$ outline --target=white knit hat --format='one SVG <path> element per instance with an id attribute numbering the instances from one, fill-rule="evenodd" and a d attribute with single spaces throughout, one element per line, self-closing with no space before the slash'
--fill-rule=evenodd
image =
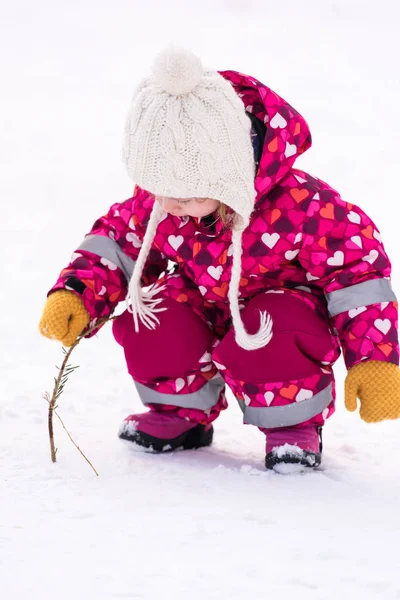
<path id="1" fill-rule="evenodd" d="M 142 188 L 155 195 L 177 198 L 203 197 L 218 200 L 232 209 L 236 214 L 232 231 L 233 257 L 232 272 L 228 295 L 236 340 L 239 345 L 248 350 L 260 348 L 266 345 L 272 337 L 272 322 L 268 313 L 261 313 L 260 331 L 253 335 L 246 331 L 240 316 L 238 298 L 241 273 L 242 233 L 247 226 L 254 207 L 255 193 L 254 185 L 255 169 L 254 154 L 250 136 L 251 122 L 247 116 L 243 104 L 230 83 L 214 70 L 204 69 L 199 58 L 189 51 L 175 48 L 169 48 L 158 55 L 153 65 L 153 74 L 142 81 L 134 95 L 126 123 L 123 148 L 123 157 L 130 177 Z M 159 203 L 155 202 L 142 245 L 129 285 L 128 300 L 137 332 L 140 321 L 151 329 L 160 321 L 155 314 L 164 310 L 156 297 L 160 288 L 153 286 L 145 291 L 141 287 L 141 275 L 163 212 Z"/>

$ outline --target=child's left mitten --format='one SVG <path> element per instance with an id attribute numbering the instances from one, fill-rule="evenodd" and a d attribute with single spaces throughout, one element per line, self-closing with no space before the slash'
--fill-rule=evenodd
<path id="1" fill-rule="evenodd" d="M 360 416 L 365 422 L 372 423 L 381 421 L 387 419 L 396 419 L 400 417 L 400 369 L 396 364 L 378 361 L 365 361 L 350 368 L 345 381 L 345 405 L 348 411 L 355 411 L 357 408 L 357 397 L 360 401 Z"/>

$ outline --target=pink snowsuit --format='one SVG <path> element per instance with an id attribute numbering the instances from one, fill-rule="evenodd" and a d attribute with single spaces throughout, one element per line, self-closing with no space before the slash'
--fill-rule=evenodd
<path id="1" fill-rule="evenodd" d="M 259 326 L 259 310 L 267 310 L 273 319 L 273 338 L 265 348 L 246 352 L 235 343 L 227 298 L 231 270 L 231 231 L 217 221 L 165 215 L 158 228 L 143 276 L 144 285 L 159 280 L 166 284 L 163 305 L 169 309 L 159 315 L 161 325 L 151 332 L 142 325 L 138 334 L 134 330 L 132 315 L 126 311 L 113 323 L 115 339 L 124 349 L 127 365 L 144 404 L 157 411 L 173 410 L 191 421 L 209 424 L 226 405 L 224 386 L 228 384 L 243 410 L 244 421 L 265 429 L 314 423 L 320 426 L 333 411 L 335 394 L 332 367 L 342 350 L 348 368 L 366 359 L 398 363 L 397 304 L 390 282 L 390 265 L 377 228 L 368 216 L 356 206 L 342 200 L 337 192 L 318 179 L 293 168 L 295 158 L 311 146 L 311 136 L 306 122 L 289 104 L 260 82 L 237 72 L 228 71 L 221 74 L 230 81 L 252 119 L 265 128 L 262 151 L 255 180 L 256 202 L 250 224 L 243 234 L 242 274 L 240 288 L 241 316 L 247 329 L 254 333 Z M 106 215 L 97 220 L 51 291 L 66 288 L 81 296 L 93 322 L 99 317 L 109 315 L 126 295 L 128 282 L 140 249 L 155 197 L 136 186 L 133 197 L 112 206 Z M 176 266 L 167 272 L 168 261 Z"/>

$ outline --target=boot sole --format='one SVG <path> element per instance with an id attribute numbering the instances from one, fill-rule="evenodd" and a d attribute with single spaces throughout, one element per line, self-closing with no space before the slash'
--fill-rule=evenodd
<path id="1" fill-rule="evenodd" d="M 180 448 L 187 450 L 210 446 L 212 443 L 214 430 L 212 426 L 206 430 L 204 425 L 198 425 L 190 430 L 173 439 L 164 439 L 158 438 L 137 430 L 131 433 L 123 433 L 119 434 L 119 438 L 133 443 L 147 449 L 152 452 L 157 453 L 161 453 L 170 452 Z"/>
<path id="2" fill-rule="evenodd" d="M 320 466 L 321 462 L 321 453 L 316 453 L 308 451 L 303 451 L 302 455 L 285 454 L 281 456 L 277 456 L 274 452 L 271 452 L 266 455 L 265 461 L 265 465 L 267 469 L 272 470 L 279 465 L 285 464 L 300 465 L 310 469 L 315 468 Z"/>
<path id="3" fill-rule="evenodd" d="M 310 451 L 303 450 L 302 454 L 293 454 L 289 453 L 279 456 L 273 452 L 268 453 L 265 458 L 265 465 L 268 470 L 273 470 L 276 466 L 284 464 L 300 465 L 310 469 L 319 467 L 321 464 L 323 445 L 322 436 L 322 427 L 318 427 L 317 429 L 319 437 L 319 452 L 315 453 Z"/>

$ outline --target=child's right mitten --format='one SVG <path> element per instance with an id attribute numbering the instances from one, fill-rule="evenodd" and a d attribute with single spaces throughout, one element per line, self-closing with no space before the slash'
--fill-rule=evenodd
<path id="1" fill-rule="evenodd" d="M 80 334 L 89 323 L 90 319 L 89 314 L 84 305 L 82 299 L 72 292 L 67 290 L 59 290 L 49 295 L 47 299 L 39 325 L 39 329 L 42 335 L 48 338 L 60 341 L 64 346 L 68 347 L 72 345 Z"/>

